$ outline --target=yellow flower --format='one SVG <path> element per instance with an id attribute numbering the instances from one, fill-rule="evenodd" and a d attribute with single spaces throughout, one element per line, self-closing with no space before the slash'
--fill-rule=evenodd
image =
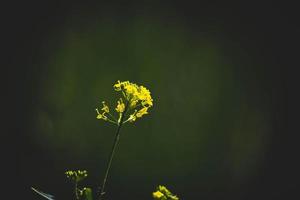
<path id="1" fill-rule="evenodd" d="M 116 111 L 120 113 L 123 113 L 125 109 L 125 103 L 124 105 L 123 100 L 121 97 L 120 99 L 117 103 Z"/>
<path id="2" fill-rule="evenodd" d="M 102 113 L 102 115 L 96 107 L 97 117 L 95 118 L 100 119 L 102 119 L 106 121 L 108 119 L 105 115 L 105 112 Z"/>
<path id="3" fill-rule="evenodd" d="M 124 86 L 129 84 L 129 81 L 120 82 L 118 79 L 118 82 L 114 85 L 114 89 L 117 91 L 121 91 L 123 88 L 124 90 Z"/>
<path id="4" fill-rule="evenodd" d="M 164 194 L 159 191 L 154 192 L 151 194 L 153 194 L 153 198 L 156 199 L 162 199 L 160 198 L 164 196 Z"/>
<path id="5" fill-rule="evenodd" d="M 82 180 L 87 177 L 87 172 L 86 170 L 80 171 L 82 170 L 73 171 L 69 170 L 65 172 L 65 173 L 67 177 L 68 178 L 76 182 L 78 182 Z"/>
<path id="6" fill-rule="evenodd" d="M 102 103 L 103 104 L 103 108 L 101 110 L 105 112 L 105 113 L 109 113 L 109 108 L 106 104 L 104 100 Z"/>
<path id="7" fill-rule="evenodd" d="M 135 121 L 137 117 L 136 116 L 137 110 L 135 110 L 134 113 L 130 114 L 127 120 L 123 122 L 125 123 L 129 121 L 130 122 L 134 122 Z"/>
<path id="8" fill-rule="evenodd" d="M 122 82 L 118 81 L 114 86 L 115 90 L 118 91 L 122 91 L 123 96 L 129 101 L 129 104 L 133 110 L 140 102 L 142 106 L 146 106 L 149 107 L 153 106 L 153 101 L 149 90 L 143 86 L 138 86 L 137 84 L 131 83 L 128 81 L 124 81 Z"/>
<path id="9" fill-rule="evenodd" d="M 139 118 L 141 118 L 144 114 L 148 114 L 147 109 L 148 111 L 148 107 L 144 107 L 136 113 L 136 117 Z"/>
<path id="10" fill-rule="evenodd" d="M 108 116 L 107 118 L 106 114 L 109 113 L 109 108 L 106 104 L 105 101 L 102 102 L 103 106 L 101 109 L 103 111 L 101 114 L 97 108 L 96 111 L 98 115 L 97 114 L 97 119 L 102 119 L 106 121 L 108 120 Z"/>
<path id="11" fill-rule="evenodd" d="M 153 106 L 153 100 L 150 92 L 146 87 L 142 86 L 138 86 L 137 84 L 126 81 L 119 81 L 113 86 L 115 91 L 119 92 L 123 95 L 124 99 L 122 97 L 118 102 L 117 100 L 117 105 L 115 109 L 119 116 L 118 120 L 111 114 L 108 106 L 103 101 L 102 114 L 96 109 L 97 114 L 97 119 L 102 119 L 119 125 L 120 123 L 133 122 L 138 118 L 141 118 L 143 115 L 148 114 L 148 109 Z M 122 118 L 128 116 L 127 120 Z"/>
<path id="12" fill-rule="evenodd" d="M 179 198 L 175 195 L 173 194 L 164 186 L 159 185 L 156 192 L 153 192 L 153 198 L 156 200 L 179 200 Z"/>

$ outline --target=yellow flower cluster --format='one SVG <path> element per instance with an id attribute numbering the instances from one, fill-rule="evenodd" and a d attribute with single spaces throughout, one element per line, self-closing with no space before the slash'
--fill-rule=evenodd
<path id="1" fill-rule="evenodd" d="M 118 100 L 115 110 L 119 115 L 118 120 L 111 114 L 109 108 L 104 101 L 102 102 L 103 106 L 100 113 L 98 109 L 96 109 L 97 114 L 97 119 L 100 119 L 111 122 L 115 124 L 120 125 L 120 123 L 132 122 L 136 121 L 137 118 L 141 118 L 143 115 L 148 114 L 148 109 L 153 106 L 153 100 L 149 90 L 143 86 L 139 86 L 135 84 L 128 81 L 124 81 L 122 82 L 118 81 L 114 86 L 115 91 L 122 93 L 122 97 Z M 132 113 L 127 115 L 126 115 L 128 111 Z M 127 119 L 124 118 L 127 117 Z"/>
<path id="2" fill-rule="evenodd" d="M 143 86 L 139 86 L 133 83 L 131 83 L 128 81 L 121 82 L 119 81 L 114 85 L 114 89 L 117 91 L 121 91 L 126 99 L 130 104 L 128 105 L 132 108 L 136 107 L 138 103 L 142 103 L 140 104 L 145 107 L 150 107 L 153 105 L 153 101 L 151 97 L 150 92 L 148 89 Z"/>
<path id="3" fill-rule="evenodd" d="M 106 104 L 105 101 L 102 102 L 103 106 L 101 110 L 102 111 L 104 112 L 100 113 L 98 109 L 96 109 L 97 114 L 98 112 L 97 119 L 101 119 L 106 120 L 109 118 L 106 116 L 106 113 L 109 113 L 109 108 Z"/>
<path id="4" fill-rule="evenodd" d="M 173 194 L 164 186 L 159 185 L 157 188 L 157 191 L 153 192 L 152 195 L 154 199 L 155 200 L 179 200 L 179 198 L 175 195 Z"/>
<path id="5" fill-rule="evenodd" d="M 82 180 L 87 177 L 87 171 L 85 170 L 81 171 L 81 170 L 74 171 L 68 170 L 70 171 L 66 171 L 65 173 L 67 177 L 68 178 L 76 182 L 78 182 Z"/>
<path id="6" fill-rule="evenodd" d="M 157 192 L 153 192 L 153 198 L 156 199 L 160 199 L 165 195 L 159 191 L 155 191 Z"/>

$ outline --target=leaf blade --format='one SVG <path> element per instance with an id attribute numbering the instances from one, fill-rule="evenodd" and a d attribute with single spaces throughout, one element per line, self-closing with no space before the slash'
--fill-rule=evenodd
<path id="1" fill-rule="evenodd" d="M 36 189 L 32 187 L 31 188 L 32 190 L 41 196 L 49 200 L 55 200 L 54 196 L 43 192 Z"/>

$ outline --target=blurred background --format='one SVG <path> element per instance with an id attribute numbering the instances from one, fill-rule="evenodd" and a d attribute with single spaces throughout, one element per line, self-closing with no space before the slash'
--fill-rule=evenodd
<path id="1" fill-rule="evenodd" d="M 7 144 L 15 171 L 10 177 L 19 188 L 12 199 L 42 199 L 30 190 L 31 185 L 60 199 L 72 199 L 73 187 L 63 173 L 69 169 L 87 169 L 90 175 L 82 184 L 96 189 L 102 180 L 116 129 L 113 125 L 97 120 L 95 109 L 104 100 L 114 107 L 118 98 L 112 87 L 117 80 L 127 80 L 147 87 L 152 93 L 154 105 L 149 114 L 132 124 L 127 124 L 122 128 L 120 141 L 106 188 L 108 199 L 152 199 L 151 194 L 159 184 L 165 185 L 182 199 L 283 199 L 293 194 L 296 189 L 294 172 L 297 167 L 289 162 L 294 158 L 294 142 L 286 135 L 287 113 L 286 69 L 280 56 L 285 55 L 286 35 L 292 25 L 282 5 L 254 4 L 234 5 L 199 2 L 194 3 L 170 1 L 145 3 L 139 1 L 99 2 L 95 4 L 74 3 L 73 4 L 49 2 L 20 3 L 8 18 L 10 38 L 7 49 L 14 74 L 8 85 L 13 91 L 17 91 L 11 136 L 14 140 L 15 148 Z"/>

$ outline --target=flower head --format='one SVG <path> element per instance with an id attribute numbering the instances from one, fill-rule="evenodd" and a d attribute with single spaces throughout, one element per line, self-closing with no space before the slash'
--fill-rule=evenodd
<path id="1" fill-rule="evenodd" d="M 73 171 L 69 170 L 65 172 L 65 173 L 67 177 L 68 178 L 75 182 L 78 182 L 82 180 L 87 177 L 87 172 L 86 170 L 80 171 L 82 170 Z"/>
<path id="2" fill-rule="evenodd" d="M 128 81 L 121 82 L 119 81 L 114 85 L 114 89 L 117 91 L 121 91 L 124 97 L 129 103 L 130 107 L 132 108 L 136 107 L 139 103 L 143 106 L 147 107 L 151 107 L 153 105 L 153 101 L 149 90 L 143 86 L 138 86 L 137 84 L 131 83 Z"/>
<path id="3" fill-rule="evenodd" d="M 116 91 L 121 93 L 122 97 L 117 101 L 117 105 L 115 109 L 119 116 L 117 121 L 114 116 L 109 112 L 109 108 L 104 101 L 103 106 L 101 114 L 96 108 L 97 115 L 97 119 L 102 119 L 114 123 L 118 125 L 121 123 L 132 122 L 136 121 L 137 118 L 141 118 L 143 115 L 148 114 L 148 109 L 153 106 L 153 100 L 151 96 L 150 92 L 146 87 L 142 86 L 138 86 L 137 84 L 126 81 L 120 82 L 122 81 L 117 81 L 117 83 L 113 86 Z"/>
<path id="4" fill-rule="evenodd" d="M 179 198 L 175 195 L 173 194 L 164 186 L 159 185 L 157 188 L 157 191 L 153 192 L 152 195 L 154 199 L 155 200 L 179 200 Z"/>

